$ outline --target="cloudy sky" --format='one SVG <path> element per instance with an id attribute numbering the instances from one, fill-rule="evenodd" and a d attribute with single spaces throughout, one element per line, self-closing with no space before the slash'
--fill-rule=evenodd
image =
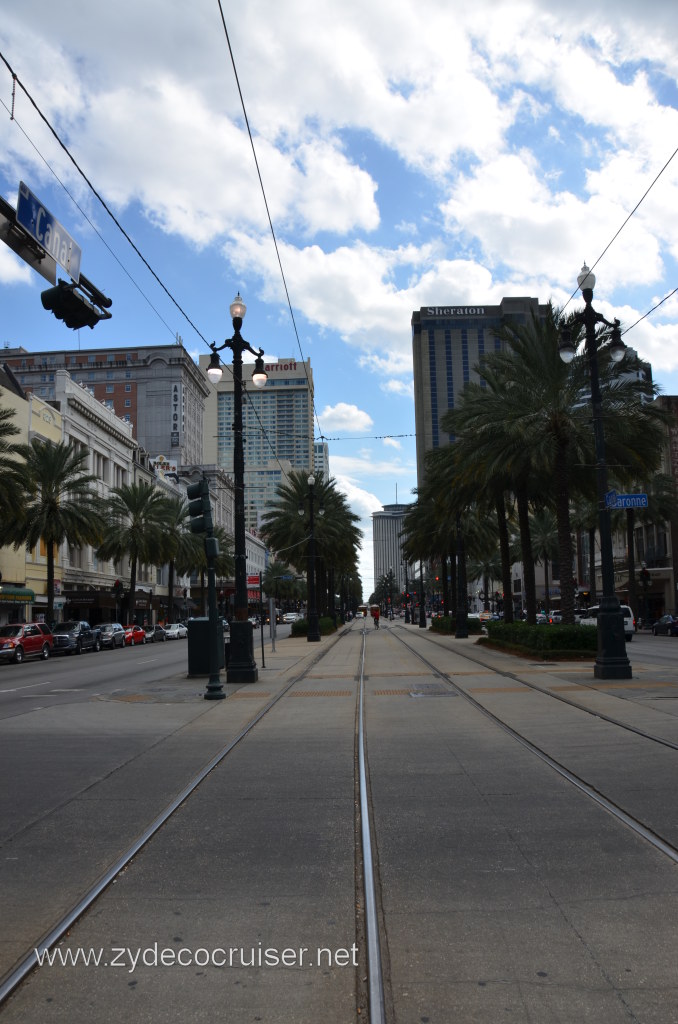
<path id="1" fill-rule="evenodd" d="M 678 7 L 673 0 L 562 0 L 334 0 L 250 0 L 236 5 L 219 0 L 116 0 L 116 4 L 0 0 L 0 53 L 163 284 L 159 284 L 110 217 L 27 98 L 4 63 L 0 65 L 0 190 L 15 206 L 19 181 L 24 180 L 83 247 L 82 271 L 113 299 L 113 319 L 81 334 L 85 345 L 167 344 L 179 334 L 194 356 L 231 333 L 227 307 L 238 289 L 249 306 L 242 334 L 272 357 L 310 357 L 315 381 L 316 431 L 330 440 L 331 470 L 367 529 L 361 566 L 367 594 L 373 585 L 370 513 L 387 503 L 409 500 L 416 484 L 410 324 L 412 311 L 426 305 L 495 304 L 508 295 L 527 295 L 562 305 L 571 297 L 582 262 L 597 262 L 596 308 L 631 329 L 624 339 L 649 361 L 664 393 L 678 394 L 678 293 L 635 326 L 631 326 L 678 286 L 678 155 Z M 4 246 L 0 246 L 0 344 L 36 350 L 78 347 L 78 337 L 41 308 L 39 294 L 46 283 Z M 278 249 L 275 245 L 241 105 L 241 91 Z M 652 189 L 613 243 L 613 238 L 651 185 Z"/>

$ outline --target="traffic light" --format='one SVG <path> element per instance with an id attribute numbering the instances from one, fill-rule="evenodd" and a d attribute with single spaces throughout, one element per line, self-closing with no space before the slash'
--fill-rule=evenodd
<path id="1" fill-rule="evenodd" d="M 66 326 L 73 329 L 77 329 L 87 326 L 92 329 L 102 319 L 109 319 L 111 314 L 99 309 L 94 305 L 82 294 L 75 290 L 77 285 L 60 280 L 57 285 L 42 292 L 41 299 L 43 307 L 53 313 L 57 319 L 63 320 Z"/>
<path id="2" fill-rule="evenodd" d="M 116 580 L 116 581 L 113 587 L 113 591 L 116 599 L 120 599 L 123 593 L 123 585 L 120 580 Z"/>
<path id="3" fill-rule="evenodd" d="M 199 482 L 189 485 L 186 492 L 189 502 L 188 511 L 191 518 L 190 525 L 191 533 L 210 533 L 213 529 L 208 479 L 202 478 Z"/>

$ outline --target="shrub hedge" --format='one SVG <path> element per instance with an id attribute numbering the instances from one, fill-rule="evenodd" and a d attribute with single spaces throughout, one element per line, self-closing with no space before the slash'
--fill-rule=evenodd
<path id="1" fill-rule="evenodd" d="M 330 635 L 336 631 L 336 627 L 331 617 L 321 617 L 319 620 L 319 631 L 321 636 L 325 636 Z M 290 636 L 295 637 L 302 637 L 307 635 L 308 629 L 308 621 L 304 619 L 298 619 L 292 626 Z"/>
<path id="2" fill-rule="evenodd" d="M 545 658 L 554 658 L 565 655 L 581 657 L 589 657 L 597 653 L 597 628 L 593 626 L 569 625 L 529 625 L 524 622 L 505 623 L 498 621 L 486 622 L 489 643 L 520 652 L 538 655 Z"/>
<path id="3" fill-rule="evenodd" d="M 432 631 L 445 634 L 456 634 L 456 619 L 448 616 L 437 618 L 432 618 L 430 627 Z M 478 619 L 468 618 L 468 635 L 478 635 L 482 633 L 482 625 Z"/>

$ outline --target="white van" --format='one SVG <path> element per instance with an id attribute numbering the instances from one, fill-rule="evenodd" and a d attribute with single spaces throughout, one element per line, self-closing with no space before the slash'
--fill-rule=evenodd
<path id="1" fill-rule="evenodd" d="M 635 630 L 635 619 L 629 606 L 623 604 L 620 606 L 624 619 L 625 639 L 630 642 L 633 638 Z M 597 617 L 599 606 L 596 605 L 589 608 L 579 619 L 579 625 L 597 626 Z"/>

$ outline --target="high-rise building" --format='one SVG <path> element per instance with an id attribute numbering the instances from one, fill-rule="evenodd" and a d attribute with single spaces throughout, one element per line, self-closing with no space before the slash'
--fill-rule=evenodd
<path id="1" fill-rule="evenodd" d="M 264 388 L 258 389 L 251 385 L 254 363 L 243 363 L 243 383 L 245 390 L 243 409 L 245 514 L 247 531 L 256 532 L 259 528 L 262 514 L 269 508 L 275 497 L 278 485 L 283 482 L 292 470 L 311 472 L 314 466 L 313 433 L 313 385 L 310 360 L 303 362 L 288 357 L 265 365 L 268 378 Z M 205 405 L 205 421 L 204 458 L 207 463 L 215 464 L 232 475 L 234 446 L 233 423 L 233 381 L 228 361 L 220 383 L 215 386 L 208 381 L 206 372 L 210 357 L 200 355 L 199 362 L 210 390 Z"/>
<path id="2" fill-rule="evenodd" d="M 494 333 L 506 321 L 521 325 L 528 324 L 533 313 L 540 317 L 547 316 L 548 306 L 540 304 L 534 297 L 502 298 L 500 305 L 456 306 L 428 306 L 412 313 L 412 329 L 417 465 L 418 485 L 423 484 L 425 455 L 428 451 L 448 444 L 451 438 L 440 426 L 440 420 L 448 410 L 454 408 L 459 395 L 468 381 L 479 381 L 475 369 L 485 354 L 501 349 L 501 343 Z"/>
<path id="3" fill-rule="evenodd" d="M 403 539 L 403 519 L 412 506 L 408 504 L 389 504 L 373 514 L 373 557 L 375 586 L 380 577 L 388 577 L 392 571 L 395 588 L 402 592 L 405 587 L 405 569 L 401 547 Z M 411 580 L 411 573 L 407 576 Z"/>
<path id="4" fill-rule="evenodd" d="M 178 465 L 203 463 L 204 402 L 210 390 L 207 379 L 181 344 L 164 346 L 137 346 L 130 348 L 68 350 L 59 352 L 29 352 L 22 348 L 3 349 L 3 360 L 10 367 L 23 389 L 48 402 L 55 400 L 55 375 L 58 370 L 66 370 L 75 382 L 88 390 L 92 395 L 124 421 L 131 423 L 134 437 L 151 457 L 163 456 Z"/>
<path id="5" fill-rule="evenodd" d="M 329 457 L 329 447 L 327 442 L 314 442 L 314 474 L 322 474 L 322 479 L 326 481 L 330 479 Z"/>

